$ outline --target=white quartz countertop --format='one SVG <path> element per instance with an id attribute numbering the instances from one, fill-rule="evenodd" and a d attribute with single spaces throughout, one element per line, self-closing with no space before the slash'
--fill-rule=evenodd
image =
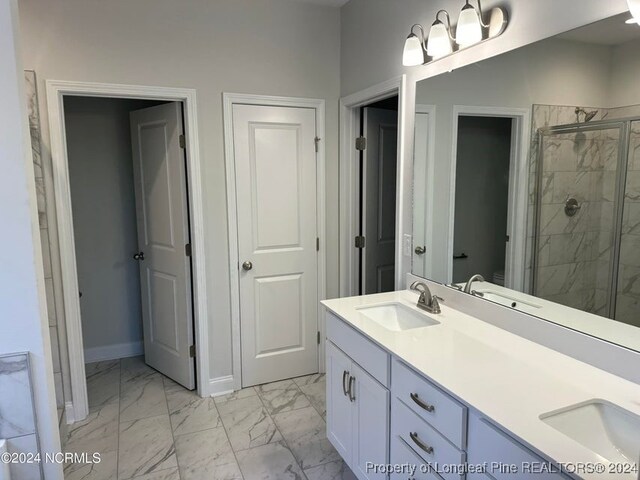
<path id="1" fill-rule="evenodd" d="M 407 290 L 380 294 L 322 301 L 327 308 L 392 354 L 459 399 L 486 416 L 536 451 L 559 464 L 608 463 L 605 459 L 541 421 L 540 415 L 595 399 L 606 400 L 640 416 L 640 385 L 626 380 L 494 326 L 441 304 L 442 314 L 432 315 L 416 308 L 418 294 Z M 391 331 L 372 321 L 359 312 L 358 308 L 394 302 L 402 303 L 438 321 L 438 325 L 402 331 Z M 578 474 L 583 479 L 598 479 L 611 478 L 637 480 L 637 474 L 625 475 L 599 474 Z"/>

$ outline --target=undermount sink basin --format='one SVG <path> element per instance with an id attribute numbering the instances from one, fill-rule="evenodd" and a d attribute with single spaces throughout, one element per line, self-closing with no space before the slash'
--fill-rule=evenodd
<path id="1" fill-rule="evenodd" d="M 366 317 L 387 329 L 393 331 L 401 331 L 435 325 L 440 323 L 425 315 L 415 311 L 405 305 L 398 303 L 389 303 L 378 305 L 358 308 L 357 310 Z"/>
<path id="2" fill-rule="evenodd" d="M 513 296 L 506 295 L 489 290 L 477 290 L 477 293 L 481 294 L 484 299 L 497 303 L 501 305 L 522 310 L 538 309 L 542 307 L 536 304 L 521 300 Z"/>
<path id="3" fill-rule="evenodd" d="M 556 411 L 541 415 L 542 421 L 609 461 L 636 464 L 640 461 L 640 417 L 617 406 L 608 402 L 600 400 L 593 400 Z"/>

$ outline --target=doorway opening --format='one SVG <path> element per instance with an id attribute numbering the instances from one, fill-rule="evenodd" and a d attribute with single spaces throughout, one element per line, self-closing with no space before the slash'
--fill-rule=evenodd
<path id="1" fill-rule="evenodd" d="M 507 258 L 509 201 L 509 187 L 512 144 L 512 129 L 513 119 L 504 117 L 474 116 L 459 116 L 458 121 L 455 196 L 453 275 L 453 283 L 463 283 L 475 274 L 480 274 L 488 281 L 501 286 L 505 286 L 505 270 Z"/>
<path id="2" fill-rule="evenodd" d="M 360 107 L 359 137 L 356 144 L 359 156 L 357 170 L 357 235 L 355 241 L 357 252 L 357 290 L 359 295 L 387 292 L 395 290 L 396 236 L 397 186 L 398 144 L 398 108 L 399 96 L 391 97 Z"/>
<path id="3" fill-rule="evenodd" d="M 67 342 L 68 346 L 71 399 L 66 402 L 67 422 L 72 423 L 85 419 L 89 411 L 87 382 L 81 302 L 96 294 L 95 285 L 89 290 L 80 288 L 74 231 L 75 213 L 83 208 L 71 203 L 78 190 L 72 191 L 65 109 L 65 102 L 118 101 L 135 102 L 115 108 L 125 118 L 121 125 L 110 129 L 120 132 L 121 144 L 128 131 L 133 174 L 137 247 L 119 262 L 112 262 L 111 268 L 115 269 L 131 262 L 138 265 L 140 282 L 138 292 L 143 320 L 143 349 L 146 363 L 191 390 L 196 387 L 200 397 L 216 393 L 209 372 L 205 263 L 203 203 L 195 91 L 191 89 L 47 80 L 48 113 L 51 136 L 51 150 Z M 134 356 L 140 350 L 140 344 L 133 342 L 87 351 L 89 360 Z M 93 222 L 109 219 L 109 208 L 92 201 Z M 87 160 L 96 162 L 108 148 L 97 140 Z M 113 169 L 112 177 L 122 182 L 126 169 Z M 109 191 L 112 199 L 124 199 L 119 187 Z M 76 124 L 98 121 L 86 112 Z M 82 165 L 81 175 L 95 175 L 94 170 Z M 127 295 L 136 296 L 135 280 L 127 290 Z M 94 250 L 90 254 L 103 257 L 112 252 Z M 105 309 L 111 311 L 113 306 L 107 302 Z M 140 360 L 139 365 L 152 370 Z M 96 189 L 95 194 L 106 195 Z M 135 112 L 129 116 L 130 107 Z"/>
<path id="4" fill-rule="evenodd" d="M 102 381 L 99 389 L 93 389 L 92 375 L 97 363 L 144 355 L 144 363 L 192 391 L 196 385 L 192 284 L 191 241 L 182 102 L 176 102 L 71 95 L 63 97 L 65 137 L 73 218 L 73 228 L 85 364 L 93 364 L 87 368 L 89 406 L 101 403 Z"/>

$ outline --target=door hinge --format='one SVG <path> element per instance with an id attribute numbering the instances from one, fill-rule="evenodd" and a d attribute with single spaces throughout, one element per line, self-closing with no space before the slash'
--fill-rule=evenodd
<path id="1" fill-rule="evenodd" d="M 361 136 L 361 137 L 356 138 L 355 144 L 356 150 L 360 151 L 364 151 L 366 148 L 367 142 L 366 138 Z"/>
<path id="2" fill-rule="evenodd" d="M 316 136 L 314 139 L 315 147 L 315 151 L 316 153 L 319 152 L 319 143 L 321 140 L 321 138 Z"/>
<path id="3" fill-rule="evenodd" d="M 191 258 L 192 252 L 191 244 L 189 243 L 187 244 L 185 244 L 185 255 Z"/>
<path id="4" fill-rule="evenodd" d="M 185 143 L 185 135 L 180 135 L 179 138 L 179 144 L 180 148 L 184 149 L 186 144 Z"/>
<path id="5" fill-rule="evenodd" d="M 190 358 L 195 358 L 196 356 L 196 349 L 195 345 L 191 345 L 189 348 L 189 354 Z"/>
<path id="6" fill-rule="evenodd" d="M 319 345 L 321 342 L 321 335 L 319 330 L 317 333 L 317 344 Z"/>
<path id="7" fill-rule="evenodd" d="M 320 249 L 320 240 L 318 236 L 316 239 L 316 251 L 319 251 Z"/>
<path id="8" fill-rule="evenodd" d="M 356 236 L 355 239 L 355 247 L 359 249 L 365 248 L 366 240 L 364 236 Z"/>

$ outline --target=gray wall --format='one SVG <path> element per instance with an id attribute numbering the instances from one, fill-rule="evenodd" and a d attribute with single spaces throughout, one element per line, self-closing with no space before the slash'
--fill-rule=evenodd
<path id="1" fill-rule="evenodd" d="M 80 300 L 85 351 L 98 347 L 142 342 L 142 335 L 139 266 L 132 256 L 138 249 L 129 116 L 130 111 L 152 105 L 148 102 L 84 97 L 66 97 L 64 104 L 76 255 L 79 287 L 83 295 Z"/>
<path id="2" fill-rule="evenodd" d="M 338 115 L 340 36 L 340 10 L 291 0 L 235 0 L 231 1 L 119 0 L 20 0 L 22 43 L 25 67 L 37 71 L 42 91 L 44 79 L 53 79 L 195 88 L 197 92 L 200 147 L 201 151 L 207 265 L 209 349 L 211 379 L 232 375 L 229 267 L 223 133 L 222 92 L 248 93 L 318 98 L 326 99 L 326 148 L 327 292 L 329 297 L 338 295 Z M 43 159 L 48 180 L 47 202 L 53 202 L 49 155 Z M 43 148 L 49 152 L 48 122 L 43 118 Z M 46 99 L 40 98 L 41 111 L 46 111 Z"/>
<path id="3" fill-rule="evenodd" d="M 474 274 L 481 273 L 489 282 L 496 271 L 504 271 L 505 262 L 508 207 L 509 174 L 511 143 L 511 119 L 466 116 L 459 118 L 456 176 L 455 224 L 454 231 L 454 254 L 458 255 L 463 252 L 469 256 L 465 259 L 458 259 L 453 261 L 453 282 L 464 282 Z"/>

